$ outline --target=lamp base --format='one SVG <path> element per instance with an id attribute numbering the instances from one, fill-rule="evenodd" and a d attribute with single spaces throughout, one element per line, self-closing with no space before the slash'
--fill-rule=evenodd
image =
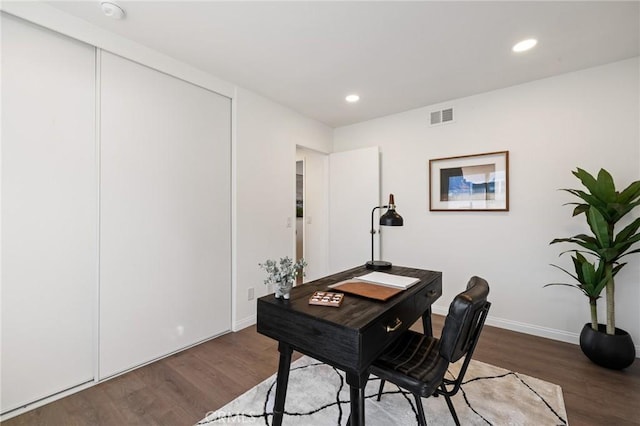
<path id="1" fill-rule="evenodd" d="M 367 261 L 365 267 L 366 265 L 366 269 L 375 270 L 386 270 L 391 268 L 392 267 L 392 263 L 391 262 L 381 261 L 382 260 L 378 260 L 376 261 Z"/>

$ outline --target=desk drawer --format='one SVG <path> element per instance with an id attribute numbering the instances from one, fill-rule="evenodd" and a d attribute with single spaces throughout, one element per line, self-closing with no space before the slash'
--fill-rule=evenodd
<path id="1" fill-rule="evenodd" d="M 393 341 L 403 332 L 406 330 L 420 317 L 421 313 L 416 310 L 416 304 L 412 298 L 408 299 L 391 309 L 387 312 L 369 327 L 363 331 L 361 349 L 362 347 L 361 359 L 362 365 L 368 365 Z"/>
<path id="2" fill-rule="evenodd" d="M 415 321 L 419 319 L 435 300 L 439 298 L 442 292 L 442 285 L 440 280 L 418 291 L 414 296 L 407 299 L 400 304 L 391 309 L 364 331 L 362 335 L 362 346 L 363 351 L 361 360 L 363 365 L 367 365 L 380 355 L 382 351 L 402 333 L 408 329 Z"/>
<path id="3" fill-rule="evenodd" d="M 420 290 L 414 299 L 415 301 L 415 309 L 420 315 L 428 309 L 442 294 L 442 282 L 439 280 Z"/>

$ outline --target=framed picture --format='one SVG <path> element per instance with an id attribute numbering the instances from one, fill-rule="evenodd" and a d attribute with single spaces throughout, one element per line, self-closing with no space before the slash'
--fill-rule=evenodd
<path id="1" fill-rule="evenodd" d="M 473 155 L 435 159 L 429 160 L 429 174 L 430 178 L 429 197 L 430 201 L 429 206 L 430 211 L 509 211 L 508 177 L 509 173 L 508 164 L 508 151 L 495 152 Z"/>

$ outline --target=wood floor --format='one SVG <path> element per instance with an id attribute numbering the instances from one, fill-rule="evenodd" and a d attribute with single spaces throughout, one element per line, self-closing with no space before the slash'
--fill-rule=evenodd
<path id="1" fill-rule="evenodd" d="M 256 333 L 254 326 L 238 332 L 228 334 L 24 414 L 3 422 L 2 426 L 31 425 L 145 425 L 192 425 L 206 416 L 207 412 L 218 409 L 274 373 L 277 369 L 278 352 L 275 342 Z M 583 356 L 578 346 L 486 326 L 473 359 L 482 361 L 558 384 L 562 387 L 570 425 L 640 425 L 640 364 L 638 360 L 625 371 L 612 371 L 595 366 Z M 438 335 L 443 319 L 434 315 L 434 334 Z M 535 418 L 530 424 L 535 425 Z"/>

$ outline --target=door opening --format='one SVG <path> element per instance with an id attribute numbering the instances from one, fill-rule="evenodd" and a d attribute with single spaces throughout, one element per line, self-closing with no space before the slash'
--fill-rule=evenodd
<path id="1" fill-rule="evenodd" d="M 296 261 L 304 257 L 304 160 L 296 161 L 296 232 Z M 301 273 L 297 278 L 297 284 L 303 283 L 303 277 Z"/>

